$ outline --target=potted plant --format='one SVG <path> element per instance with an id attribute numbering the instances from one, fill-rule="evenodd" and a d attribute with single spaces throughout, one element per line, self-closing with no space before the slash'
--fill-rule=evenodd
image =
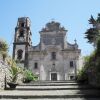
<path id="1" fill-rule="evenodd" d="M 9 84 L 10 89 L 15 89 L 18 84 L 13 82 L 7 82 L 8 86 Z"/>
<path id="2" fill-rule="evenodd" d="M 9 85 L 10 89 L 15 89 L 18 84 L 19 83 L 16 83 L 18 76 L 19 73 L 21 73 L 21 71 L 15 64 L 15 62 L 14 62 L 11 67 L 10 71 L 12 76 L 11 77 L 11 81 L 6 83 Z"/>
<path id="3" fill-rule="evenodd" d="M 35 76 L 32 72 L 32 71 L 26 69 L 24 72 L 23 84 L 24 83 L 28 83 L 35 80 Z"/>

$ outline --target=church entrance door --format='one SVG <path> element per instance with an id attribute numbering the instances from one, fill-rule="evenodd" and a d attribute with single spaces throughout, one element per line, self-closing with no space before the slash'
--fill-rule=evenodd
<path id="1" fill-rule="evenodd" d="M 51 73 L 51 81 L 57 81 L 57 73 Z"/>

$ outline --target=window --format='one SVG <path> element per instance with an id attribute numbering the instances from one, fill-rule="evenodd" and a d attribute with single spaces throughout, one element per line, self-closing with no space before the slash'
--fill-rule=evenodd
<path id="1" fill-rule="evenodd" d="M 20 33 L 19 37 L 24 37 L 24 32 L 22 31 L 20 31 Z"/>
<path id="2" fill-rule="evenodd" d="M 23 51 L 21 49 L 17 51 L 17 59 L 21 60 L 22 58 Z"/>
<path id="3" fill-rule="evenodd" d="M 51 55 L 51 57 L 54 61 L 56 58 L 56 52 L 52 52 Z"/>
<path id="4" fill-rule="evenodd" d="M 21 27 L 24 27 L 24 23 L 21 23 Z"/>
<path id="5" fill-rule="evenodd" d="M 70 67 L 73 67 L 74 66 L 73 61 L 70 61 Z"/>
<path id="6" fill-rule="evenodd" d="M 34 69 L 37 69 L 38 67 L 38 63 L 36 61 L 34 64 Z"/>

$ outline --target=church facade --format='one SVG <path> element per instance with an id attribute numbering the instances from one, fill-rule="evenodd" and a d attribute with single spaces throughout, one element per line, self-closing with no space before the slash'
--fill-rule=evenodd
<path id="1" fill-rule="evenodd" d="M 70 44 L 67 40 L 66 42 L 66 36 L 67 30 L 63 27 L 61 26 L 59 22 L 52 21 L 46 24 L 44 28 L 39 32 L 40 34 L 40 43 L 36 46 L 32 46 L 32 40 L 31 42 L 32 33 L 30 28 L 31 24 L 31 22 L 29 18 L 27 17 L 20 17 L 22 18 L 18 18 L 18 20 L 17 25 L 15 29 L 15 33 L 13 47 L 13 57 L 17 62 L 20 65 L 31 70 L 33 73 L 37 75 L 39 80 L 49 80 L 53 81 L 62 80 L 74 80 L 78 70 L 82 65 L 81 55 L 81 51 L 78 47 L 78 45 L 75 40 L 75 42 L 74 44 Z"/>

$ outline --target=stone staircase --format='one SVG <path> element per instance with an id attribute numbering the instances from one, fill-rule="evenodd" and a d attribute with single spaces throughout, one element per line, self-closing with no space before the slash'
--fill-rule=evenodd
<path id="1" fill-rule="evenodd" d="M 39 82 L 34 82 L 27 84 L 22 84 L 18 86 L 17 86 L 16 90 L 4 90 L 6 91 L 2 90 L 0 92 L 0 99 L 7 100 L 18 100 L 16 99 L 22 100 L 26 99 L 27 100 L 100 100 L 100 90 L 99 88 L 95 88 L 85 84 L 81 84 L 77 83 L 74 81 L 51 81 L 53 82 L 49 81 L 37 81 Z"/>

